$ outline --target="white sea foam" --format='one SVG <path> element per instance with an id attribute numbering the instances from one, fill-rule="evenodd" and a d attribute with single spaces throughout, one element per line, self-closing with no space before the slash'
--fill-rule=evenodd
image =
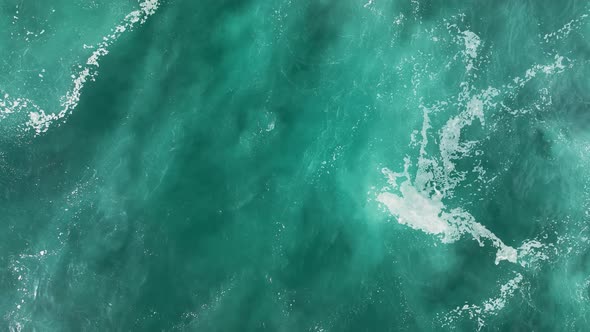
<path id="1" fill-rule="evenodd" d="M 572 64 L 570 63 L 567 67 L 564 63 L 564 60 L 569 60 L 557 54 L 554 57 L 555 62 L 547 65 L 536 64 L 526 71 L 524 77 L 516 77 L 512 80 L 519 87 L 523 87 L 540 73 L 547 75 L 551 75 L 561 73 L 568 67 L 571 68 Z M 509 85 L 508 88 L 514 88 Z"/>
<path id="2" fill-rule="evenodd" d="M 482 42 L 478 35 L 455 24 L 446 23 L 446 30 L 455 34 L 451 41 L 464 48 L 452 59 L 456 61 L 460 58 L 466 64 L 465 73 L 468 79 L 460 85 L 461 90 L 455 97 L 436 102 L 429 106 L 423 104 L 421 99 L 419 105 L 423 115 L 421 129 L 412 131 L 410 146 L 419 148 L 418 158 L 404 157 L 404 171 L 396 172 L 386 168 L 381 169 L 389 184 L 377 195 L 377 199 L 400 224 L 431 235 L 443 243 L 451 243 L 466 237 L 471 237 L 481 245 L 490 244 L 496 249 L 495 265 L 505 261 L 519 265 L 527 269 L 536 269 L 559 254 L 556 246 L 536 240 L 526 240 L 517 248 L 505 244 L 497 235 L 480 223 L 465 208 L 450 206 L 455 190 L 460 186 L 473 184 L 465 184 L 467 172 L 458 167 L 458 161 L 484 154 L 476 148 L 480 141 L 465 137 L 466 128 L 476 125 L 486 126 L 486 113 L 495 109 L 506 110 L 507 106 L 500 101 L 518 97 L 520 90 L 537 77 L 545 77 L 561 73 L 574 66 L 570 59 L 555 53 L 552 63 L 544 64 L 534 64 L 528 70 L 505 85 L 478 90 L 471 86 Z M 522 274 L 515 272 L 516 276 L 499 287 L 499 295 L 488 299 L 477 305 L 464 304 L 443 317 L 443 323 L 447 326 L 464 315 L 475 321 L 480 330 L 488 318 L 503 309 L 524 280 Z M 517 115 L 541 109 L 552 103 L 547 87 L 539 90 L 539 99 L 529 108 L 507 113 Z M 471 170 L 479 175 L 478 181 L 486 184 L 497 176 L 487 173 L 480 160 L 476 160 Z M 449 117 L 438 130 L 433 130 L 434 117 L 456 110 L 455 114 Z M 565 37 L 567 29 L 557 33 Z"/>
<path id="3" fill-rule="evenodd" d="M 564 38 L 568 37 L 571 32 L 575 31 L 584 25 L 585 21 L 590 16 L 587 12 L 578 17 L 571 20 L 556 31 L 543 35 L 543 41 L 547 42 L 564 39 Z"/>
<path id="4" fill-rule="evenodd" d="M 112 30 L 110 34 L 103 37 L 103 40 L 95 47 L 93 52 L 84 65 L 76 75 L 72 75 L 73 81 L 72 89 L 65 94 L 61 99 L 61 110 L 56 113 L 48 112 L 31 101 L 24 98 L 8 99 L 7 94 L 4 99 L 0 99 L 0 120 L 9 114 L 26 109 L 30 109 L 29 118 L 26 124 L 29 128 L 34 130 L 36 134 L 45 133 L 55 121 L 62 120 L 76 108 L 80 100 L 82 90 L 87 82 L 95 79 L 98 74 L 99 60 L 109 53 L 108 48 L 126 31 L 131 30 L 136 26 L 145 23 L 149 17 L 155 13 L 159 6 L 159 0 L 146 0 L 139 3 L 139 9 L 127 14 L 120 24 Z M 85 43 L 84 48 L 89 48 Z"/>
<path id="5" fill-rule="evenodd" d="M 467 92 L 463 92 L 465 98 L 469 100 L 466 105 L 465 110 L 458 115 L 449 119 L 443 128 L 440 135 L 440 152 L 445 172 L 453 171 L 455 167 L 454 160 L 459 159 L 468 154 L 477 142 L 473 141 L 461 141 L 461 132 L 463 128 L 471 125 L 475 119 L 478 119 L 483 126 L 485 124 L 484 113 L 484 107 L 492 107 L 496 105 L 491 100 L 498 95 L 498 90 L 490 87 L 479 94 L 469 97 Z"/>
<path id="6" fill-rule="evenodd" d="M 467 30 L 462 32 L 462 38 L 464 43 L 465 49 L 463 53 L 466 59 L 467 63 L 466 70 L 471 71 L 474 67 L 474 61 L 478 55 L 478 48 L 481 43 L 479 36 L 471 31 Z"/>
<path id="7" fill-rule="evenodd" d="M 399 223 L 429 234 L 437 235 L 443 243 L 451 243 L 460 239 L 463 234 L 468 234 L 483 247 L 485 241 L 489 241 L 496 249 L 495 265 L 504 260 L 514 263 L 517 261 L 517 250 L 504 244 L 498 237 L 481 224 L 476 222 L 472 215 L 460 208 L 447 209 L 441 201 L 443 195 L 439 193 L 430 197 L 412 186 L 411 181 L 407 180 L 400 185 L 400 195 L 387 192 L 380 193 L 377 198 L 379 202 L 386 206 L 390 213 L 396 217 Z"/>
<path id="8" fill-rule="evenodd" d="M 460 208 L 449 208 L 444 205 L 443 198 L 451 196 L 456 186 L 465 179 L 465 174 L 455 170 L 455 160 L 468 155 L 476 141 L 461 141 L 461 131 L 477 119 L 483 126 L 485 122 L 483 109 L 495 106 L 492 101 L 498 94 L 497 89 L 489 88 L 476 94 L 471 94 L 469 87 L 465 86 L 457 99 L 464 102 L 464 109 L 456 116 L 450 118 L 440 131 L 439 142 L 439 159 L 427 155 L 426 148 L 429 142 L 428 133 L 431 127 L 429 114 L 439 109 L 422 107 L 423 117 L 420 146 L 420 155 L 417 162 L 417 170 L 413 180 L 409 173 L 411 158 L 406 158 L 403 172 L 397 173 L 385 168 L 383 172 L 392 188 L 398 188 L 398 179 L 404 179 L 399 186 L 399 193 L 384 192 L 378 195 L 377 201 L 386 206 L 390 213 L 396 217 L 399 223 L 429 234 L 437 235 L 443 243 L 451 243 L 460 239 L 464 234 L 468 234 L 482 246 L 488 241 L 497 249 L 495 263 L 505 260 L 513 263 L 517 262 L 517 250 L 507 245 L 491 231 L 481 224 L 468 212 Z"/>
<path id="9" fill-rule="evenodd" d="M 384 189 L 377 197 L 377 201 L 384 205 L 399 223 L 438 237 L 444 243 L 451 243 L 458 240 L 464 235 L 469 235 L 482 246 L 488 241 L 497 249 L 495 261 L 496 264 L 504 260 L 526 266 L 545 259 L 542 250 L 547 247 L 539 242 L 527 241 L 518 249 L 507 245 L 497 236 L 483 225 L 477 222 L 470 213 L 461 208 L 445 207 L 444 200 L 453 196 L 455 188 L 466 179 L 466 171 L 457 171 L 455 162 L 472 154 L 473 148 L 478 144 L 478 140 L 465 140 L 462 136 L 462 131 L 473 124 L 476 119 L 481 125 L 485 125 L 485 110 L 495 108 L 497 104 L 496 100 L 498 96 L 512 93 L 522 87 L 540 73 L 550 75 L 563 72 L 566 68 L 563 56 L 555 55 L 555 62 L 547 65 L 535 65 L 525 73 L 524 77 L 513 79 L 517 86 L 507 85 L 501 90 L 491 87 L 475 93 L 468 83 L 462 83 L 462 90 L 457 97 L 457 102 L 452 104 L 462 109 L 458 114 L 449 118 L 438 133 L 438 156 L 426 154 L 429 141 L 429 131 L 432 129 L 430 115 L 441 111 L 441 107 L 448 111 L 450 105 L 445 101 L 430 107 L 420 105 L 423 113 L 422 129 L 412 134 L 412 142 L 419 145 L 420 153 L 416 163 L 417 169 L 413 177 L 408 173 L 412 162 L 408 156 L 404 160 L 404 171 L 398 173 L 385 168 L 381 170 L 388 180 L 389 187 Z M 459 30 L 464 39 L 466 49 L 464 53 L 467 58 L 473 59 L 477 58 L 477 49 L 481 42 L 475 33 Z M 418 133 L 421 137 L 420 143 L 416 142 Z"/>
<path id="10" fill-rule="evenodd" d="M 481 305 L 470 304 L 466 304 L 462 306 L 458 306 L 443 318 L 443 325 L 447 326 L 451 324 L 460 317 L 466 315 L 472 320 L 477 320 L 477 331 L 481 330 L 485 325 L 485 320 L 489 317 L 495 315 L 506 306 L 508 299 L 512 297 L 517 289 L 518 289 L 524 278 L 521 273 L 516 273 L 516 277 L 511 279 L 500 287 L 500 292 L 499 296 L 485 300 Z"/>
<path id="11" fill-rule="evenodd" d="M 550 251 L 554 251 L 555 249 L 553 244 L 545 244 L 540 242 L 536 240 L 528 240 L 523 243 L 518 249 L 519 257 L 519 264 L 524 267 L 533 267 L 543 261 L 549 260 Z"/>
<path id="12" fill-rule="evenodd" d="M 442 211 L 444 206 L 439 197 L 430 198 L 419 192 L 407 180 L 401 184 L 400 190 L 401 194 L 398 195 L 387 192 L 379 194 L 377 200 L 386 206 L 393 215 L 397 216 L 398 222 L 416 229 L 431 234 L 439 234 L 443 235 L 443 241 L 448 241 L 448 238 L 453 232 L 449 223 L 441 218 Z"/>

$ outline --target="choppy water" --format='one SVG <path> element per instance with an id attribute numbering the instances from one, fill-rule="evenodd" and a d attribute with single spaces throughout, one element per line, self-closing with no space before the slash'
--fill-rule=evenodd
<path id="1" fill-rule="evenodd" d="M 27 331 L 582 331 L 590 329 L 590 4 L 585 1 L 312 0 L 294 1 L 225 0 L 221 1 L 157 0 L 35 1 L 3 0 L 0 11 L 0 330 Z"/>

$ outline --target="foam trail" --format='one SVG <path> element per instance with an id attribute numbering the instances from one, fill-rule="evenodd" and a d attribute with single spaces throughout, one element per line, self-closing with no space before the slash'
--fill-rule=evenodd
<path id="1" fill-rule="evenodd" d="M 564 39 L 568 37 L 570 33 L 577 30 L 582 27 L 586 20 L 590 15 L 588 14 L 590 10 L 585 11 L 587 12 L 578 17 L 571 20 L 556 31 L 544 35 L 543 38 L 544 42 L 548 43 L 549 42 Z"/>
<path id="2" fill-rule="evenodd" d="M 468 154 L 475 142 L 461 142 L 461 132 L 464 127 L 472 125 L 473 121 L 477 119 L 484 124 L 484 108 L 494 106 L 492 99 L 499 94 L 496 89 L 489 88 L 471 97 L 468 87 L 464 87 L 459 99 L 467 101 L 465 108 L 460 114 L 448 120 L 441 130 L 439 142 L 440 161 L 434 158 L 428 158 L 426 154 L 426 147 L 428 143 L 428 132 L 431 128 L 429 115 L 431 110 L 423 106 L 423 123 L 421 132 L 422 140 L 420 144 L 420 156 L 418 160 L 418 168 L 413 183 L 408 171 L 411 161 L 406 159 L 403 173 L 396 173 L 384 168 L 383 172 L 388 178 L 388 183 L 397 189 L 398 178 L 405 178 L 399 188 L 399 194 L 388 192 L 383 192 L 378 195 L 377 201 L 385 205 L 391 214 L 397 217 L 399 223 L 421 231 L 439 236 L 443 243 L 451 243 L 460 239 L 463 234 L 470 234 L 482 247 L 487 239 L 497 250 L 495 264 L 505 260 L 516 264 L 517 258 L 517 250 L 504 244 L 502 240 L 484 226 L 476 221 L 472 215 L 460 208 L 447 209 L 441 200 L 446 196 L 452 195 L 453 190 L 464 178 L 464 174 L 456 172 L 454 161 Z"/>
<path id="3" fill-rule="evenodd" d="M 455 188 L 465 180 L 467 172 L 456 170 L 455 161 L 470 155 L 478 141 L 465 141 L 461 136 L 463 129 L 473 125 L 476 120 L 483 126 L 485 122 L 485 110 L 496 107 L 495 99 L 499 96 L 510 95 L 524 86 L 539 74 L 550 75 L 560 73 L 572 65 L 565 66 L 563 56 L 555 55 L 555 62 L 547 65 L 535 65 L 528 69 L 523 77 L 513 78 L 514 85 L 510 84 L 502 86 L 502 90 L 490 87 L 474 94 L 468 83 L 461 83 L 462 90 L 457 97 L 457 105 L 463 109 L 459 114 L 448 119 L 439 132 L 438 143 L 439 157 L 427 155 L 426 148 L 429 142 L 428 132 L 432 129 L 430 115 L 441 110 L 440 108 L 449 106 L 448 102 L 440 102 L 430 108 L 422 105 L 423 117 L 419 156 L 416 163 L 417 169 L 414 177 L 410 176 L 408 169 L 412 163 L 408 156 L 404 161 L 404 172 L 397 173 L 385 168 L 381 171 L 387 177 L 390 187 L 398 192 L 384 191 L 377 196 L 377 201 L 384 205 L 392 215 L 396 217 L 399 223 L 438 237 L 444 243 L 451 243 L 460 239 L 463 235 L 468 234 L 482 246 L 488 241 L 497 249 L 495 264 L 505 260 L 512 263 L 519 263 L 523 266 L 530 265 L 533 261 L 546 260 L 545 255 L 536 251 L 546 248 L 546 245 L 533 241 L 526 242 L 518 249 L 507 245 L 497 236 L 483 225 L 477 222 L 471 214 L 461 208 L 449 208 L 443 204 L 443 199 L 453 197 Z M 467 62 L 466 73 L 472 69 L 481 41 L 478 36 L 469 30 L 457 31 L 464 43 L 465 50 L 462 54 Z"/>
<path id="4" fill-rule="evenodd" d="M 3 98 L 0 98 L 0 120 L 2 120 L 14 113 L 16 113 L 24 109 L 31 107 L 41 112 L 41 108 L 30 100 L 23 98 L 13 98 L 8 94 L 4 94 Z"/>
<path id="5" fill-rule="evenodd" d="M 437 102 L 431 106 L 419 105 L 423 113 L 422 129 L 411 134 L 411 146 L 419 145 L 419 155 L 414 163 L 410 157 L 404 157 L 404 172 L 395 172 L 383 167 L 382 172 L 389 183 L 376 198 L 401 224 L 434 236 L 444 243 L 453 243 L 468 234 L 482 246 L 489 242 L 496 250 L 495 265 L 504 260 L 534 271 L 558 254 L 556 246 L 535 240 L 526 240 L 517 248 L 506 245 L 500 238 L 481 224 L 467 211 L 461 208 L 448 207 L 444 204 L 445 200 L 454 196 L 454 190 L 466 180 L 467 172 L 456 168 L 456 162 L 468 156 L 474 155 L 474 147 L 480 143 L 476 140 L 468 141 L 462 135 L 464 129 L 479 122 L 484 127 L 486 110 L 495 108 L 499 105 L 501 110 L 507 109 L 502 100 L 517 98 L 521 89 L 538 77 L 559 74 L 575 66 L 571 59 L 554 53 L 554 61 L 548 64 L 533 64 L 523 75 L 512 78 L 508 84 L 477 91 L 470 86 L 469 80 L 460 84 L 462 90 L 455 98 Z M 523 274 L 515 271 L 515 277 L 500 285 L 499 296 L 487 299 L 478 305 L 468 304 L 460 306 L 443 316 L 442 325 L 449 326 L 466 314 L 472 320 L 476 320 L 478 330 L 482 329 L 489 318 L 498 314 L 523 283 Z M 454 30 L 457 36 L 452 39 L 457 45 L 462 45 L 465 49 L 460 52 L 466 65 L 465 70 L 467 77 L 476 77 L 478 50 L 482 42 L 476 34 L 468 30 L 462 30 L 456 25 L 447 24 L 447 30 Z M 458 115 L 451 116 L 437 132 L 435 137 L 428 137 L 432 129 L 431 118 L 435 113 L 446 113 L 452 106 L 461 109 Z M 588 16 L 584 14 L 556 32 L 545 36 L 545 42 L 553 38 L 561 39 L 584 24 Z M 541 101 L 532 105 L 538 110 L 552 102 L 547 89 L 543 87 L 541 91 Z M 485 172 L 480 163 L 475 166 L 481 178 Z M 431 141 L 439 146 L 435 149 L 426 149 Z M 515 115 L 526 113 L 526 109 L 507 113 Z M 408 171 L 414 166 L 415 174 Z M 417 142 L 417 135 L 421 135 L 421 141 Z"/>
<path id="6" fill-rule="evenodd" d="M 460 239 L 463 234 L 469 234 L 483 247 L 484 241 L 488 239 L 497 250 L 495 264 L 499 264 L 500 261 L 506 260 L 513 263 L 517 262 L 517 250 L 504 244 L 502 240 L 484 226 L 476 222 L 474 216 L 459 208 L 446 211 L 440 195 L 429 197 L 419 191 L 407 180 L 401 184 L 400 195 L 387 192 L 380 193 L 376 199 L 386 206 L 391 214 L 397 217 L 399 223 L 424 232 L 430 234 L 438 235 L 443 243 L 451 243 Z"/>
<path id="7" fill-rule="evenodd" d="M 462 32 L 462 38 L 464 42 L 465 46 L 465 51 L 462 53 L 467 60 L 467 64 L 466 69 L 469 73 L 474 67 L 474 60 L 477 58 L 478 52 L 477 50 L 481 43 L 479 36 L 471 31 L 467 30 Z"/>
<path id="8" fill-rule="evenodd" d="M 443 318 L 443 326 L 447 326 L 453 323 L 458 318 L 466 314 L 468 315 L 471 320 L 477 319 L 477 331 L 480 331 L 485 325 L 485 318 L 496 315 L 505 307 L 508 299 L 512 297 L 517 289 L 518 289 L 524 278 L 521 273 L 516 273 L 516 277 L 511 279 L 500 287 L 500 292 L 499 296 L 485 300 L 481 305 L 467 304 L 456 308 Z"/>
<path id="9" fill-rule="evenodd" d="M 134 27 L 145 23 L 149 17 L 155 13 L 159 6 L 159 0 L 147 0 L 140 3 L 140 8 L 126 15 L 121 24 L 112 30 L 111 34 L 104 37 L 102 42 L 97 45 L 96 49 L 86 61 L 86 66 L 82 68 L 77 75 L 72 75 L 73 81 L 73 88 L 62 97 L 61 105 L 62 109 L 59 113 L 47 113 L 42 109 L 37 106 L 35 111 L 29 113 L 29 119 L 26 124 L 29 128 L 34 129 L 37 135 L 47 131 L 52 123 L 65 117 L 73 111 L 77 106 L 84 86 L 87 81 L 95 79 L 98 73 L 99 62 L 100 58 L 108 54 L 108 49 L 125 31 L 133 29 Z"/>

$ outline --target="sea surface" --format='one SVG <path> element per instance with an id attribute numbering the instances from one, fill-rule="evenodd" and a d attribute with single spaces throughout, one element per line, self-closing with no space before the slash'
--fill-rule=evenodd
<path id="1" fill-rule="evenodd" d="M 590 331 L 590 2 L 574 0 L 81 0 L 1 0 L 0 5 L 0 331 Z"/>

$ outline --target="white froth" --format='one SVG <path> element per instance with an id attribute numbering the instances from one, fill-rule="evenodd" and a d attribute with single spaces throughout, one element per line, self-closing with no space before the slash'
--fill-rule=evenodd
<path id="1" fill-rule="evenodd" d="M 474 67 L 474 61 L 478 55 L 478 49 L 481 43 L 479 36 L 471 31 L 467 30 L 462 32 L 462 38 L 464 43 L 465 49 L 464 54 L 467 63 L 466 68 L 467 71 L 471 71 Z"/>
<path id="2" fill-rule="evenodd" d="M 566 38 L 572 32 L 578 29 L 583 26 L 585 20 L 590 16 L 586 13 L 576 18 L 571 20 L 556 31 L 544 35 L 542 39 L 546 42 L 549 42 L 553 40 L 558 40 Z"/>
<path id="3" fill-rule="evenodd" d="M 443 326 L 449 326 L 460 317 L 466 315 L 472 320 L 477 320 L 477 331 L 479 331 L 485 326 L 485 322 L 488 317 L 496 315 L 506 306 L 508 299 L 514 296 L 514 294 L 519 287 L 523 280 L 522 274 L 516 272 L 516 277 L 511 279 L 500 287 L 500 292 L 499 296 L 485 300 L 481 305 L 470 304 L 466 304 L 462 306 L 458 306 L 443 318 Z"/>
<path id="4" fill-rule="evenodd" d="M 31 108 L 40 112 L 42 112 L 41 108 L 34 103 L 30 100 L 23 98 L 13 98 L 9 95 L 5 94 L 2 99 L 0 96 L 0 121 L 12 114 L 17 113 L 23 110 Z"/>
<path id="5" fill-rule="evenodd" d="M 86 61 L 86 67 L 82 68 L 78 74 L 73 76 L 73 88 L 62 97 L 61 105 L 62 109 L 57 113 L 47 113 L 42 109 L 36 106 L 36 110 L 29 113 L 29 120 L 26 124 L 38 134 L 46 132 L 52 123 L 65 117 L 73 111 L 77 106 L 80 100 L 82 90 L 86 82 L 90 80 L 94 80 L 98 74 L 99 59 L 108 54 L 108 49 L 125 31 L 133 29 L 136 25 L 145 23 L 148 18 L 155 13 L 159 5 L 159 0 L 147 0 L 139 3 L 140 9 L 127 14 L 121 24 L 113 29 L 111 34 L 103 37 L 103 41 L 98 44 L 95 50 Z M 83 48 L 89 48 L 85 43 Z"/>
<path id="6" fill-rule="evenodd" d="M 455 166 L 453 160 L 459 159 L 468 154 L 477 142 L 473 141 L 461 141 L 461 132 L 463 128 L 472 124 L 474 119 L 478 119 L 482 125 L 485 124 L 484 115 L 484 107 L 489 107 L 494 106 L 491 100 L 500 93 L 495 89 L 490 87 L 479 94 L 469 98 L 464 110 L 458 116 L 450 118 L 442 129 L 440 136 L 440 151 L 444 167 L 444 169 L 447 173 L 454 170 Z M 463 94 L 467 94 L 465 91 Z"/>
<path id="7" fill-rule="evenodd" d="M 467 236 L 478 242 L 479 246 L 490 245 L 496 249 L 495 265 L 505 260 L 529 269 L 535 269 L 552 257 L 552 251 L 557 255 L 557 248 L 552 244 L 545 244 L 535 240 L 527 240 L 518 248 L 506 245 L 498 236 L 476 220 L 474 216 L 461 207 L 447 206 L 457 187 L 470 184 L 464 184 L 467 172 L 456 167 L 456 162 L 469 156 L 477 157 L 484 152 L 474 149 L 480 142 L 465 137 L 465 129 L 477 122 L 485 126 L 486 112 L 497 107 L 507 108 L 500 100 L 515 98 L 523 87 L 536 77 L 558 74 L 573 66 L 573 62 L 565 57 L 554 54 L 554 62 L 547 64 L 535 64 L 520 77 L 513 78 L 514 83 L 478 90 L 472 86 L 470 78 L 460 84 L 462 91 L 452 99 L 436 102 L 432 105 L 424 105 L 421 99 L 419 106 L 423 112 L 422 129 L 412 131 L 410 146 L 420 148 L 417 160 L 404 157 L 404 172 L 395 172 L 383 167 L 382 172 L 387 179 L 388 186 L 383 188 L 376 198 L 400 224 L 423 232 L 444 243 L 451 243 Z M 444 318 L 447 324 L 464 315 L 477 322 L 479 330 L 483 327 L 486 319 L 502 310 L 524 280 L 519 272 L 514 278 L 499 287 L 499 296 L 490 298 L 479 305 L 465 305 L 458 307 Z M 475 66 L 483 42 L 475 32 L 462 29 L 456 24 L 447 24 L 447 30 L 454 34 L 453 41 L 464 48 L 452 59 L 457 60 L 459 56 L 466 65 L 466 74 L 468 78 L 476 77 Z M 431 117 L 435 114 L 448 114 L 454 107 L 456 111 L 439 130 L 433 133 Z M 480 160 L 476 160 L 473 172 L 478 173 L 481 184 L 491 181 L 497 176 L 487 175 Z M 552 102 L 546 88 L 540 91 L 540 102 L 533 105 L 537 110 Z M 557 35 L 566 36 L 569 32 L 569 26 L 546 39 Z M 410 174 L 409 169 L 413 166 L 416 173 Z M 429 144 L 437 144 L 433 147 L 427 148 Z M 579 19 L 587 19 L 585 14 Z M 412 86 L 416 85 L 412 77 Z"/>
<path id="8" fill-rule="evenodd" d="M 501 261 L 505 260 L 513 263 L 517 261 L 517 250 L 506 245 L 494 234 L 481 224 L 476 222 L 474 216 L 459 208 L 448 210 L 441 200 L 442 196 L 439 192 L 431 196 L 416 189 L 407 179 L 400 185 L 400 194 L 385 192 L 378 194 L 377 201 L 386 206 L 390 213 L 396 217 L 399 223 L 429 234 L 438 235 L 442 243 L 451 243 L 460 239 L 463 234 L 468 234 L 483 247 L 484 241 L 488 241 L 497 249 L 495 261 L 496 266 Z"/>
<path id="9" fill-rule="evenodd" d="M 540 262 L 549 260 L 549 252 L 555 249 L 553 244 L 545 244 L 540 242 L 536 240 L 528 240 L 523 243 L 518 249 L 519 260 L 519 264 L 524 267 L 534 267 L 540 263 Z"/>
<path id="10" fill-rule="evenodd" d="M 538 75 L 536 74 L 542 73 L 546 75 L 550 75 L 557 74 L 562 72 L 566 69 L 566 65 L 564 64 L 564 60 L 570 60 L 559 55 L 555 55 L 554 58 L 555 62 L 550 64 L 546 65 L 537 64 L 527 70 L 524 77 L 525 78 L 519 77 L 514 78 L 513 81 L 515 83 L 520 87 L 525 87 L 523 86 Z M 571 69 L 571 64 L 569 66 Z"/>
<path id="11" fill-rule="evenodd" d="M 385 192 L 378 195 L 377 199 L 380 203 L 384 204 L 393 215 L 397 216 L 398 222 L 429 234 L 442 234 L 446 236 L 449 231 L 449 224 L 440 218 L 444 204 L 439 199 L 427 197 L 420 193 L 407 181 L 400 186 L 401 195 Z"/>
<path id="12" fill-rule="evenodd" d="M 516 86 L 503 86 L 507 91 L 501 91 L 492 87 L 475 93 L 468 83 L 461 83 L 462 89 L 455 104 L 461 110 L 458 114 L 448 119 L 439 132 L 438 146 L 439 156 L 427 155 L 426 147 L 429 143 L 428 133 L 431 129 L 430 114 L 439 111 L 439 107 L 449 108 L 447 102 L 441 102 L 429 107 L 420 104 L 423 112 L 422 130 L 412 133 L 412 144 L 419 144 L 420 152 L 416 163 L 417 169 L 413 177 L 407 172 L 412 162 L 408 156 L 404 160 L 404 172 L 398 173 L 385 168 L 381 171 L 387 177 L 390 187 L 384 188 L 382 193 L 378 195 L 377 201 L 384 205 L 399 223 L 438 237 L 444 243 L 452 243 L 467 233 L 482 246 L 488 241 L 497 249 L 495 263 L 506 261 L 528 266 L 535 262 L 546 260 L 546 256 L 541 249 L 546 248 L 539 242 L 526 242 L 518 249 L 505 245 L 503 241 L 483 225 L 477 222 L 471 214 L 460 208 L 452 208 L 444 205 L 445 198 L 453 197 L 455 188 L 466 179 L 466 171 L 456 170 L 455 162 L 471 154 L 478 141 L 463 139 L 462 132 L 476 120 L 485 126 L 485 110 L 497 107 L 496 96 L 513 92 L 526 84 L 539 73 L 549 75 L 559 73 L 565 70 L 564 57 L 556 55 L 554 63 L 547 65 L 536 65 L 527 71 L 524 78 L 515 78 Z M 464 55 L 468 63 L 477 57 L 481 41 L 474 32 L 458 30 L 465 46 Z M 421 139 L 419 143 L 416 138 L 419 132 Z M 398 181 L 401 177 L 400 184 L 398 189 Z"/>
<path id="13" fill-rule="evenodd" d="M 477 34 L 476 34 L 471 31 L 467 30 L 462 32 L 465 45 L 466 51 L 465 51 L 467 55 L 473 59 L 477 57 L 477 50 L 481 42 L 481 41 Z"/>
<path id="14" fill-rule="evenodd" d="M 384 205 L 399 223 L 438 237 L 444 243 L 451 243 L 460 239 L 463 235 L 468 234 L 482 246 L 487 242 L 497 249 L 495 264 L 505 260 L 516 264 L 518 256 L 517 250 L 507 245 L 491 231 L 481 224 L 468 212 L 460 208 L 449 208 L 444 205 L 443 198 L 452 195 L 455 187 L 465 179 L 465 172 L 455 171 L 455 161 L 468 155 L 477 142 L 461 140 L 461 131 L 477 119 L 483 126 L 484 122 L 484 109 L 496 106 L 492 101 L 500 93 L 492 87 L 473 95 L 468 86 L 463 84 L 463 90 L 458 97 L 459 103 L 463 108 L 459 114 L 449 119 L 440 131 L 439 148 L 440 158 L 427 156 L 426 148 L 429 142 L 428 132 L 431 128 L 430 113 L 438 110 L 438 105 L 430 108 L 421 106 L 423 113 L 420 147 L 420 153 L 417 163 L 417 170 L 413 182 L 408 170 L 411 164 L 410 158 L 404 159 L 404 171 L 400 173 L 393 172 L 385 168 L 382 172 L 388 179 L 389 186 L 396 190 L 398 186 L 398 179 L 405 178 L 401 184 L 397 193 L 387 190 L 378 195 L 377 201 Z M 474 52 L 480 42 L 472 34 L 466 34 L 469 38 L 469 50 Z M 475 57 L 475 52 L 468 55 Z M 448 106 L 442 102 L 440 106 Z"/>

